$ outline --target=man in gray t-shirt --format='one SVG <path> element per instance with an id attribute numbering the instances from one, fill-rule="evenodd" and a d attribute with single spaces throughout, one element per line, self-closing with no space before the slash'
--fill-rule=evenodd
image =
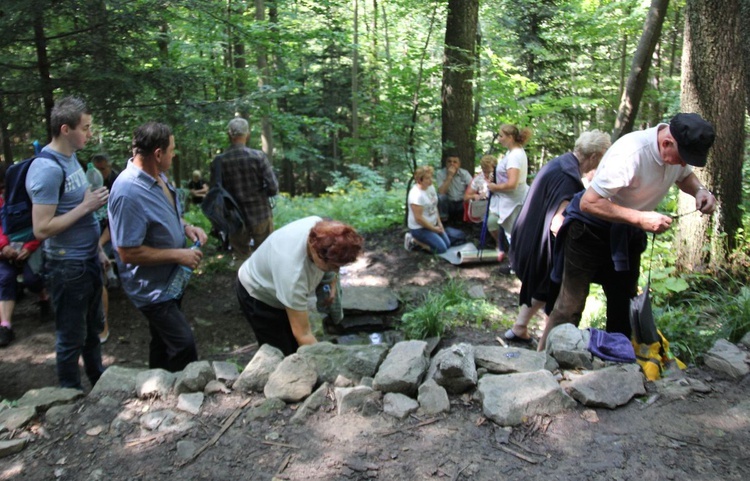
<path id="1" fill-rule="evenodd" d="M 56 358 L 58 379 L 61 387 L 82 389 L 78 361 L 82 356 L 86 373 L 93 387 L 103 372 L 99 334 L 103 328 L 103 313 L 101 301 L 102 281 L 101 263 L 109 262 L 98 246 L 99 228 L 93 213 L 107 202 L 109 193 L 106 186 L 91 192 L 84 173 L 74 153 L 83 148 L 92 135 L 91 131 L 92 117 L 84 102 L 77 97 L 66 97 L 56 103 L 51 114 L 52 141 L 43 150 L 55 156 L 58 161 L 42 158 L 35 159 L 29 169 L 26 180 L 26 188 L 32 203 L 33 230 L 36 238 L 44 241 L 45 267 L 56 320 Z M 60 196 L 60 187 L 64 182 L 64 190 Z"/>
<path id="2" fill-rule="evenodd" d="M 460 167 L 460 158 L 453 154 L 448 154 L 445 167 L 437 172 L 435 186 L 438 192 L 439 203 L 438 207 L 440 216 L 443 221 L 452 220 L 463 221 L 463 212 L 464 194 L 468 186 L 472 180 L 472 175 L 466 170 Z"/>

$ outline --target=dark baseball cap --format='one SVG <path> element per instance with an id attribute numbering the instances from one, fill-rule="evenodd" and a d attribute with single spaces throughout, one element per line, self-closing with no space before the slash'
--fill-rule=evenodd
<path id="1" fill-rule="evenodd" d="M 677 143 L 679 153 L 684 162 L 692 166 L 699 167 L 705 167 L 707 160 L 708 151 L 713 144 L 715 139 L 715 134 L 713 126 L 699 115 L 695 113 L 679 113 L 672 118 L 669 124 L 670 133 Z"/>

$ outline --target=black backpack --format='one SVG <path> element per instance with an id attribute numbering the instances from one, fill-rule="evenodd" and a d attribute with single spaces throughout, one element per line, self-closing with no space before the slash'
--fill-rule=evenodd
<path id="1" fill-rule="evenodd" d="M 63 182 L 61 183 L 59 196 L 63 195 L 65 183 L 64 167 L 54 155 L 43 150 L 35 156 L 9 166 L 6 171 L 4 199 L 5 203 L 0 212 L 2 222 L 3 234 L 8 235 L 16 233 L 32 227 L 32 203 L 26 189 L 26 178 L 32 162 L 39 157 L 55 160 L 63 171 Z"/>
<path id="2" fill-rule="evenodd" d="M 211 222 L 214 229 L 218 232 L 228 236 L 243 229 L 245 226 L 239 205 L 228 191 L 223 188 L 221 180 L 221 160 L 218 158 L 214 160 L 212 168 L 212 179 L 215 179 L 214 185 L 210 189 L 201 203 L 201 208 L 204 214 Z"/>

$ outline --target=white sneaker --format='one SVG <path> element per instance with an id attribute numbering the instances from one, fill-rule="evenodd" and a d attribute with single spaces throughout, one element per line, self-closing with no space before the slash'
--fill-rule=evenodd
<path id="1" fill-rule="evenodd" d="M 412 251 L 414 247 L 414 242 L 413 237 L 411 233 L 407 232 L 404 237 L 404 248 L 408 251 Z"/>

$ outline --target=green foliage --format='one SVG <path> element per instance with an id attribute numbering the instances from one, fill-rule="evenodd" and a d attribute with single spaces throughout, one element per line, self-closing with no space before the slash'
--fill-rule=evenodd
<path id="1" fill-rule="evenodd" d="M 423 339 L 442 335 L 453 326 L 468 324 L 473 324 L 477 327 L 482 327 L 486 322 L 493 326 L 499 323 L 502 318 L 502 314 L 497 307 L 482 299 L 472 299 L 468 296 L 466 284 L 459 279 L 450 278 L 440 291 L 431 291 L 426 294 L 419 305 L 403 315 L 400 326 L 407 338 L 414 339 Z"/>
<path id="2" fill-rule="evenodd" d="M 335 174 L 336 182 L 329 188 L 327 193 L 318 197 L 306 196 L 290 197 L 284 194 L 278 196 L 274 210 L 274 223 L 277 228 L 297 219 L 311 215 L 327 217 L 347 223 L 364 233 L 385 229 L 400 224 L 403 220 L 405 205 L 405 186 L 399 182 L 387 191 L 382 185 L 386 182 L 376 172 L 362 168 L 350 166 L 354 170 L 359 169 L 358 179 L 349 181 L 340 174 Z"/>

